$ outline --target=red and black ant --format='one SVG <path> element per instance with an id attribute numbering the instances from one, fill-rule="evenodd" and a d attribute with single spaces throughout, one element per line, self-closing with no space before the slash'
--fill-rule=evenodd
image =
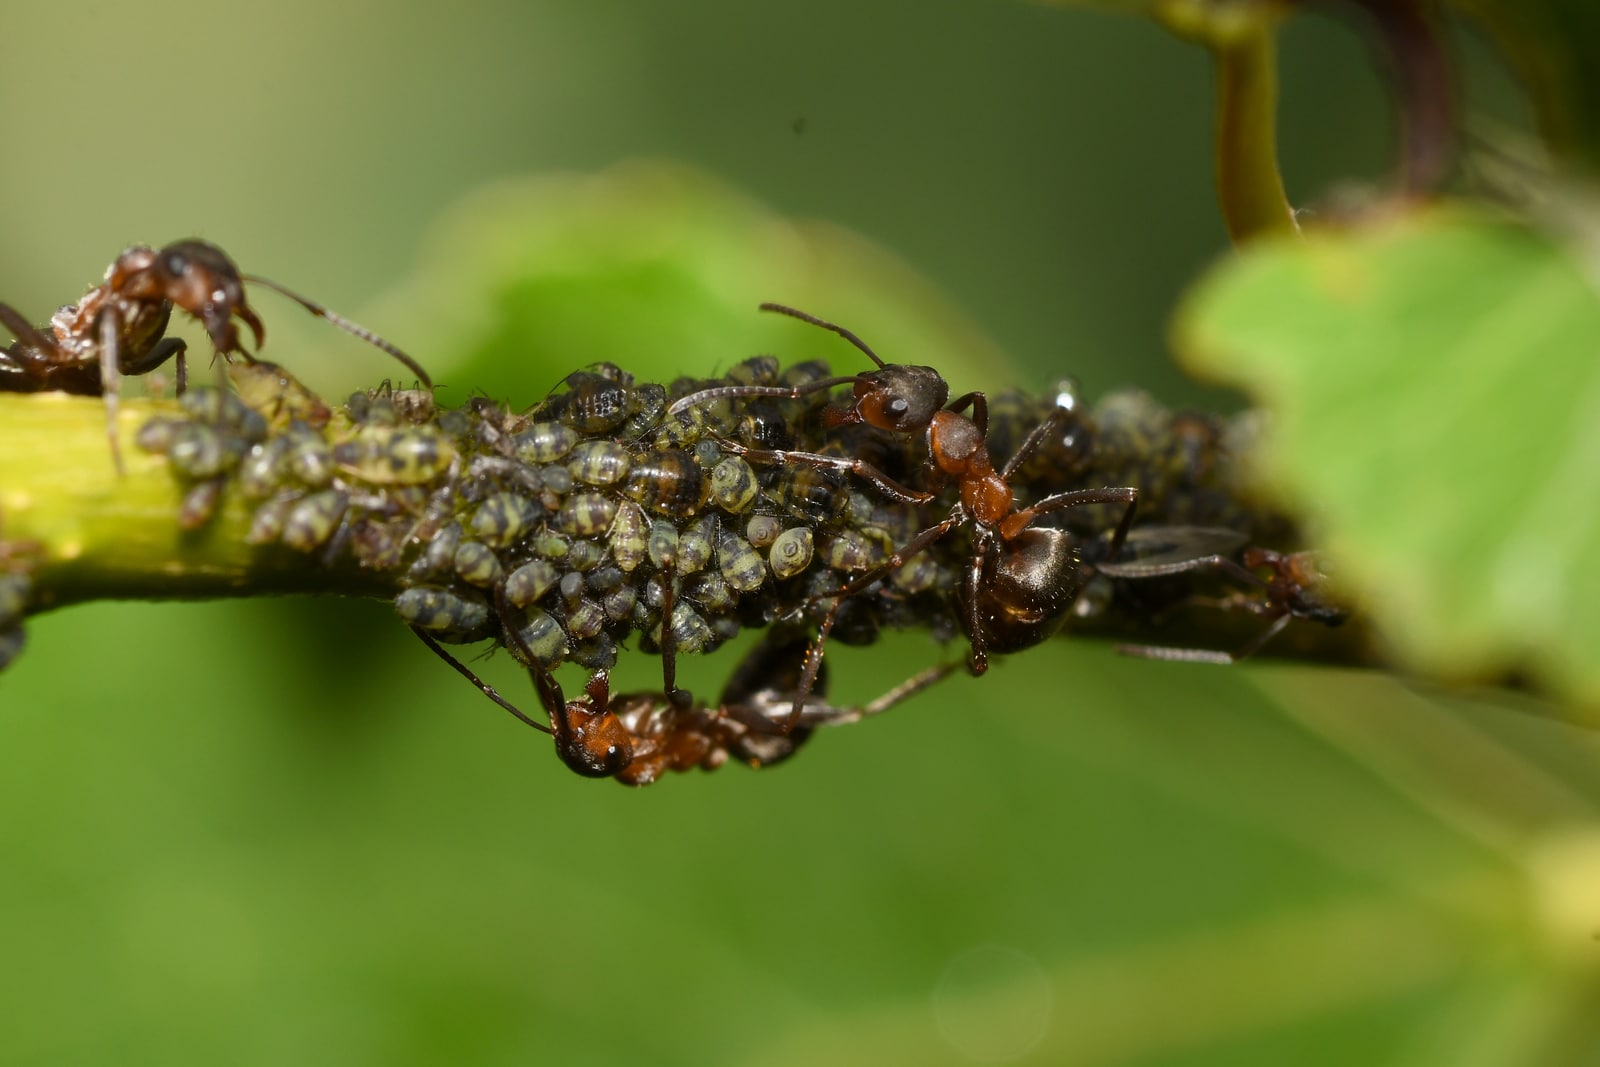
<path id="1" fill-rule="evenodd" d="M 1232 556 L 1248 539 L 1232 530 L 1189 527 L 1153 527 L 1135 531 L 1129 541 L 1165 538 L 1164 552 L 1127 562 L 1093 562 L 1093 571 L 1111 578 L 1143 581 L 1211 571 L 1238 582 L 1244 589 L 1222 597 L 1188 596 L 1182 603 L 1250 613 L 1269 620 L 1269 625 L 1235 652 L 1141 644 L 1119 644 L 1118 652 L 1139 658 L 1231 665 L 1253 656 L 1296 619 L 1305 619 L 1333 627 L 1346 622 L 1349 612 L 1329 602 L 1320 591 L 1327 584 L 1314 553 L 1305 551 L 1286 553 L 1259 547 L 1245 547 L 1237 560 Z"/>
<path id="2" fill-rule="evenodd" d="M 805 697 L 799 721 L 792 729 L 787 722 L 807 654 L 806 643 L 764 641 L 748 654 L 727 682 L 719 706 L 712 708 L 657 692 L 612 694 L 607 670 L 595 671 L 588 680 L 583 697 L 568 701 L 551 673 L 536 666 L 529 671 L 551 724 L 547 726 L 527 715 L 484 682 L 422 629 L 412 628 L 425 644 L 488 697 L 525 724 L 554 737 L 558 758 L 583 777 L 611 777 L 626 785 L 653 784 L 665 771 L 714 770 L 732 758 L 753 768 L 768 767 L 790 758 L 817 727 L 848 724 L 881 713 L 949 675 L 955 664 L 931 667 L 861 707 L 838 707 Z M 826 676 L 819 676 L 812 688 L 817 695 L 826 690 Z M 514 643 L 521 643 L 514 628 L 506 628 Z"/>
<path id="3" fill-rule="evenodd" d="M 165 335 L 174 305 L 201 322 L 219 355 L 252 358 L 241 346 L 234 318 L 249 326 L 258 352 L 264 342 L 264 327 L 245 298 L 245 281 L 272 289 L 314 314 L 391 354 L 431 388 L 430 376 L 409 355 L 359 325 L 265 278 L 242 274 L 220 247 L 192 238 L 156 249 L 139 245 L 122 252 L 107 270 L 104 283 L 91 289 L 77 304 L 59 308 L 46 328 L 36 327 L 11 306 L 0 302 L 0 321 L 16 338 L 10 346 L 0 346 L 0 391 L 23 392 L 59 391 L 77 395 L 105 397 L 112 457 L 120 473 L 122 464 L 116 427 L 120 378 L 149 373 L 170 359 L 176 359 L 178 393 L 187 388 L 186 342 Z"/>
<path id="4" fill-rule="evenodd" d="M 990 650 L 1007 654 L 1040 643 L 1059 629 L 1089 572 L 1081 566 L 1081 541 L 1069 532 L 1035 524 L 1039 517 L 1065 508 L 1096 504 L 1125 505 L 1106 554 L 1114 557 L 1131 526 L 1139 491 L 1134 487 L 1110 487 L 1062 492 L 1018 508 L 1009 482 L 1012 474 L 1071 414 L 1063 405 L 1033 430 L 998 472 L 987 448 L 987 402 L 983 392 L 970 392 L 947 404 L 949 387 L 937 370 L 923 366 L 885 364 L 864 341 L 848 329 L 784 305 L 764 303 L 760 309 L 783 314 L 836 333 L 876 363 L 878 371 L 792 386 L 720 386 L 684 396 L 668 409 L 671 414 L 714 399 L 781 397 L 792 399 L 845 382 L 854 383 L 853 403 L 824 412 L 824 425 L 835 427 L 863 423 L 895 434 L 925 433 L 927 450 L 926 466 L 936 489 L 954 480 L 960 496 L 947 517 L 920 532 L 883 562 L 831 594 L 834 602 L 821 624 L 796 691 L 790 722 L 796 721 L 820 666 L 824 645 L 845 599 L 862 591 L 960 527 L 972 528 L 972 554 L 956 595 L 959 619 L 971 647 L 969 672 L 983 674 Z M 751 449 L 727 441 L 724 446 L 752 461 L 775 464 L 794 462 L 854 472 L 893 499 L 923 504 L 936 498 L 936 492 L 908 489 L 864 461 L 813 453 Z"/>

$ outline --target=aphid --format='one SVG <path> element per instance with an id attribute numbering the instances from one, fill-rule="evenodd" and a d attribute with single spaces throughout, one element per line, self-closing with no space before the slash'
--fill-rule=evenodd
<path id="1" fill-rule="evenodd" d="M 682 450 L 667 448 L 647 453 L 636 461 L 623 491 L 626 496 L 653 512 L 671 518 L 686 518 L 697 514 L 707 495 L 706 480 L 703 471 L 690 454 Z"/>
<path id="2" fill-rule="evenodd" d="M 0 304 L 0 320 L 17 338 L 9 347 L 0 347 L 0 391 L 58 391 L 104 398 L 111 452 L 119 474 L 123 469 L 117 433 L 118 388 L 122 377 L 146 374 L 176 356 L 178 393 L 185 393 L 187 383 L 186 342 L 165 336 L 174 305 L 202 323 L 218 355 L 250 357 L 240 344 L 235 318 L 249 326 L 258 351 L 264 342 L 264 328 L 244 296 L 245 281 L 271 288 L 320 317 L 384 350 L 407 366 L 431 389 L 428 374 L 404 352 L 362 327 L 267 279 L 242 274 L 221 248 L 191 238 L 156 249 L 139 245 L 125 251 L 108 267 L 104 282 L 53 316 L 47 329 L 36 327 L 10 305 Z"/>
<path id="3" fill-rule="evenodd" d="M 454 643 L 467 643 L 488 636 L 493 629 L 488 605 L 481 595 L 436 587 L 415 586 L 401 591 L 394 600 L 397 614 L 415 629 L 421 629 L 443 641 Z"/>
<path id="4" fill-rule="evenodd" d="M 353 438 L 333 445 L 332 462 L 353 477 L 374 485 L 424 485 L 434 482 L 450 471 L 459 458 L 456 449 L 449 439 L 431 426 L 411 426 L 394 428 L 378 426 L 363 426 Z"/>

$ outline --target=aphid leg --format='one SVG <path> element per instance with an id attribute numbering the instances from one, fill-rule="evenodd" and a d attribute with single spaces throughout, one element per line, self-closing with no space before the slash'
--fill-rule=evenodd
<path id="1" fill-rule="evenodd" d="M 499 694 L 493 686 L 483 681 L 449 652 L 429 634 L 417 626 L 410 626 L 411 631 L 430 649 L 450 666 L 454 670 L 473 684 L 486 696 L 498 705 L 526 724 L 546 734 L 552 733 L 551 728 L 531 718 Z"/>
<path id="2" fill-rule="evenodd" d="M 662 659 L 663 689 L 668 703 L 676 709 L 687 710 L 692 704 L 692 693 L 679 689 L 676 684 L 676 634 L 671 620 L 675 607 L 678 582 L 675 572 L 669 575 L 665 570 L 658 576 L 661 580 L 662 628 L 659 646 Z"/>

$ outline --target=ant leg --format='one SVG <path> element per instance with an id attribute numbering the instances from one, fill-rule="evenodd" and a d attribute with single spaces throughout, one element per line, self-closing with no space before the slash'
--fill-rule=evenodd
<path id="1" fill-rule="evenodd" d="M 1133 657 L 1174 662 L 1203 663 L 1221 665 L 1234 665 L 1252 656 L 1280 633 L 1289 623 L 1293 617 L 1290 613 L 1284 612 L 1276 617 L 1268 627 L 1237 651 L 1232 653 L 1212 650 L 1129 644 L 1118 644 L 1114 649 L 1120 654 Z"/>
<path id="2" fill-rule="evenodd" d="M 968 660 L 968 672 L 975 677 L 983 675 L 987 669 L 987 647 L 983 632 L 980 600 L 978 593 L 984 577 L 983 572 L 985 563 L 993 557 L 993 536 L 984 536 L 982 546 L 975 545 L 967 569 L 965 590 L 967 610 L 966 626 L 971 650 Z"/>
<path id="3" fill-rule="evenodd" d="M 1115 530 L 1108 554 L 1113 558 L 1121 548 L 1131 527 L 1138 500 L 1138 489 L 1133 487 L 1107 487 L 1100 489 L 1070 491 L 1047 497 L 1024 509 L 1019 510 L 1006 517 L 999 526 L 999 536 L 1006 541 L 1015 540 L 1039 515 L 1065 508 L 1092 504 L 1125 503 L 1126 508 Z"/>
<path id="4" fill-rule="evenodd" d="M 1012 474 L 1053 433 L 1057 432 L 1061 425 L 1071 413 L 1073 409 L 1059 405 L 1052 409 L 1051 414 L 1034 428 L 1023 441 L 1016 451 L 1007 461 L 1000 472 L 1001 478 L 1009 481 Z"/>
<path id="5" fill-rule="evenodd" d="M 431 650 L 442 659 L 454 670 L 473 684 L 487 697 L 521 721 L 537 730 L 548 734 L 552 732 L 549 727 L 531 718 L 499 694 L 494 687 L 483 681 L 449 652 L 427 632 L 416 626 L 410 626 L 411 631 Z"/>
<path id="6" fill-rule="evenodd" d="M 675 609 L 678 581 L 675 573 L 669 575 L 664 571 L 659 576 L 662 580 L 662 632 L 659 642 L 662 664 L 664 693 L 669 704 L 678 710 L 687 710 L 692 703 L 692 694 L 676 687 L 676 633 L 672 624 L 672 617 Z"/>
<path id="7" fill-rule="evenodd" d="M 182 338 L 163 338 L 141 357 L 121 368 L 124 375 L 131 376 L 144 375 L 175 356 L 180 360 L 180 368 L 187 344 Z"/>
<path id="8" fill-rule="evenodd" d="M 840 723 L 879 714 L 890 709 L 905 700 L 927 689 L 950 675 L 959 664 L 952 662 L 928 668 L 913 676 L 859 709 L 859 715 L 849 720 L 839 719 Z"/>
<path id="9" fill-rule="evenodd" d="M 126 472 L 121 455 L 117 424 L 119 411 L 120 365 L 119 338 L 122 326 L 121 319 L 114 301 L 108 301 L 101 314 L 100 324 L 101 344 L 101 370 L 102 390 L 107 416 L 107 431 L 115 469 L 119 476 L 125 476 Z"/>
<path id="10" fill-rule="evenodd" d="M 840 596 L 833 603 L 818 629 L 816 637 L 807 648 L 803 668 L 797 684 L 792 705 L 781 731 L 786 735 L 792 732 L 802 717 L 806 701 L 816 687 L 825 649 L 827 639 L 839 616 L 844 600 Z"/>
<path id="11" fill-rule="evenodd" d="M 725 451 L 763 465 L 781 466 L 793 461 L 821 469 L 831 469 L 853 473 L 869 482 L 888 497 L 902 503 L 919 504 L 934 500 L 935 494 L 910 489 L 890 478 L 876 467 L 860 459 L 824 455 L 817 453 L 781 450 L 757 450 L 719 436 L 715 438 Z"/>
<path id="12" fill-rule="evenodd" d="M 0 323 L 10 329 L 18 344 L 6 350 L 26 374 L 30 368 L 43 368 L 60 361 L 60 350 L 54 339 L 40 330 L 9 305 L 0 302 Z"/>

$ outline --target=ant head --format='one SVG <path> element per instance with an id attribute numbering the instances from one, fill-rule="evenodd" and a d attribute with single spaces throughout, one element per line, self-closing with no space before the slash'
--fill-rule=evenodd
<path id="1" fill-rule="evenodd" d="M 1037 645 L 1055 634 L 1064 623 L 1086 578 L 1078 538 L 1067 530 L 1043 527 L 1029 527 L 1010 542 L 998 542 L 992 572 L 977 588 L 981 639 L 988 651 L 1012 653 Z M 963 621 L 969 616 L 965 608 L 969 593 L 964 586 L 958 591 Z"/>
<path id="2" fill-rule="evenodd" d="M 190 239 L 170 244 L 154 253 L 148 268 L 153 282 L 162 297 L 200 319 L 217 350 L 223 353 L 242 351 L 232 318 L 237 317 L 249 326 L 259 349 L 265 339 L 261 322 L 247 305 L 242 278 L 236 266 L 221 249 L 204 241 Z"/>
<path id="3" fill-rule="evenodd" d="M 925 428 L 948 400 L 949 392 L 948 385 L 939 373 L 931 367 L 907 365 L 889 365 L 880 370 L 858 376 L 855 389 L 856 411 L 863 421 L 877 428 L 898 433 L 914 432 Z"/>
<path id="4" fill-rule="evenodd" d="M 599 671 L 590 679 L 585 697 L 565 703 L 564 713 L 556 717 L 555 743 L 559 758 L 574 772 L 585 777 L 614 777 L 631 765 L 634 755 L 631 737 L 621 721 L 609 710 L 609 686 L 606 671 Z"/>

